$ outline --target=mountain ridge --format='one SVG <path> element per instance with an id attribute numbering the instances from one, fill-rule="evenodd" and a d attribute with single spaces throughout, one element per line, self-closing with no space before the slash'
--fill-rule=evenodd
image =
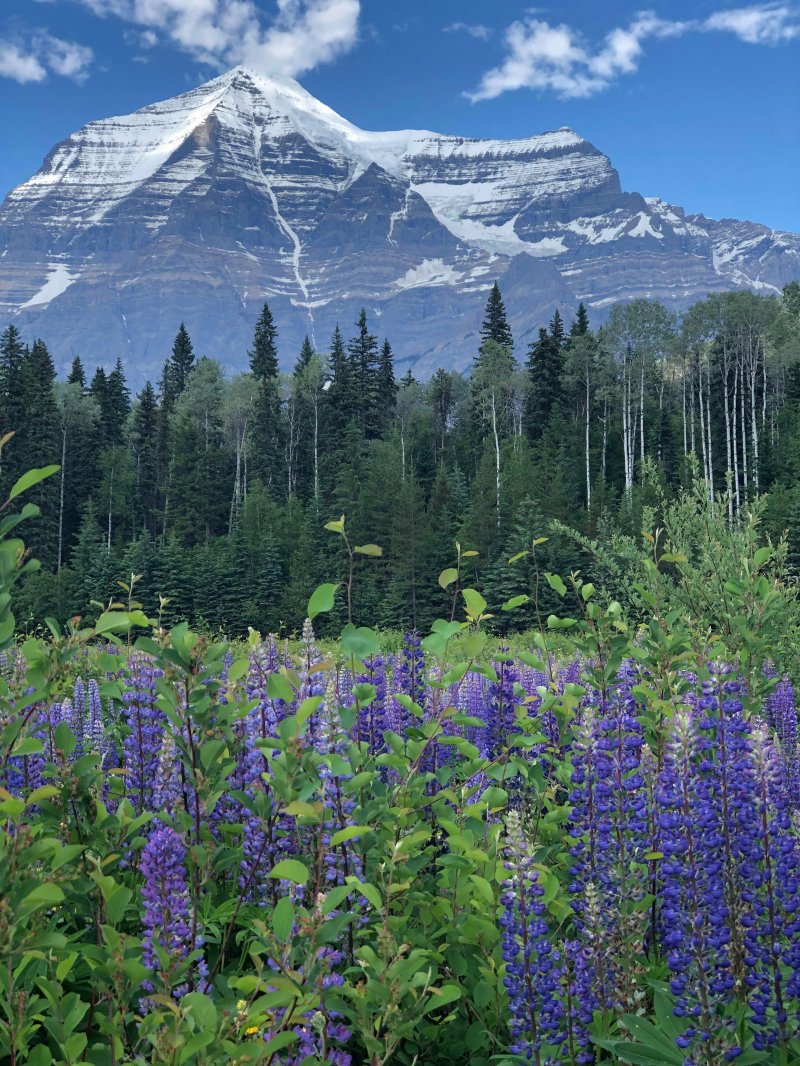
<path id="1" fill-rule="evenodd" d="M 102 363 L 122 355 L 134 380 L 156 377 L 178 322 L 184 320 L 199 346 L 234 370 L 243 369 L 250 332 L 262 302 L 269 301 L 282 331 L 282 357 L 290 363 L 305 332 L 323 348 L 336 321 L 346 327 L 364 304 L 378 330 L 391 336 L 401 360 L 425 377 L 438 365 L 468 366 L 485 291 L 496 278 L 521 294 L 521 306 L 509 305 L 516 336 L 523 341 L 558 305 L 567 313 L 582 299 L 597 319 L 618 301 L 649 295 L 679 309 L 712 290 L 741 287 L 772 293 L 800 275 L 800 237 L 755 223 L 690 214 L 662 199 L 625 191 L 609 158 L 569 127 L 511 140 L 469 138 L 416 130 L 372 132 L 359 129 L 291 80 L 238 67 L 194 89 L 123 116 L 94 120 L 52 148 L 38 173 L 9 193 L 0 209 L 0 316 L 45 337 L 62 368 L 76 352 Z"/>

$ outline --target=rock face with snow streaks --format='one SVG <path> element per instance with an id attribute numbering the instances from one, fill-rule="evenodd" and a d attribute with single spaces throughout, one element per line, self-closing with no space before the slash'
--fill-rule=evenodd
<path id="1" fill-rule="evenodd" d="M 439 365 L 466 367 L 472 359 L 487 289 L 497 277 L 505 291 L 516 336 L 523 343 L 558 305 L 567 314 L 583 299 L 596 322 L 614 302 L 648 295 L 680 308 L 710 291 L 743 286 L 767 293 L 800 276 L 800 237 L 751 223 L 692 216 L 660 200 L 625 192 L 608 158 L 569 128 L 518 140 L 480 140 L 416 131 L 371 133 L 358 129 L 290 80 L 237 68 L 189 92 L 126 116 L 92 122 L 54 148 L 37 174 L 10 193 L 0 209 L 0 319 L 47 340 L 61 370 L 77 352 L 90 366 L 123 356 L 133 383 L 157 377 L 179 322 L 184 320 L 200 352 L 220 359 L 231 370 L 243 370 L 255 320 L 264 301 L 269 301 L 279 327 L 281 357 L 290 364 L 306 332 L 324 348 L 337 321 L 347 333 L 363 304 L 376 331 L 391 336 L 399 360 L 424 377 Z"/>

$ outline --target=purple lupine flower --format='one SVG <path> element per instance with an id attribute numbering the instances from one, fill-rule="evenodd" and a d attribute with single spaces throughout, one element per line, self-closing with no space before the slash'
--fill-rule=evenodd
<path id="1" fill-rule="evenodd" d="M 164 731 L 158 757 L 153 788 L 153 806 L 156 811 L 174 812 L 184 805 L 180 772 L 180 761 L 174 734 L 168 726 Z"/>
<path id="2" fill-rule="evenodd" d="M 642 771 L 643 731 L 632 700 L 619 698 L 585 706 L 575 726 L 569 834 L 573 841 L 570 851 L 573 859 L 570 884 L 578 934 L 595 952 L 596 997 L 602 1007 L 633 1009 L 638 998 L 637 979 L 642 968 L 630 954 L 630 944 L 644 940 L 646 919 L 641 905 L 647 893 L 647 884 L 635 870 L 651 847 L 648 793 Z"/>
<path id="3" fill-rule="evenodd" d="M 502 659 L 494 663 L 497 680 L 489 684 L 485 737 L 481 755 L 490 760 L 497 758 L 510 746 L 512 734 L 515 730 L 515 715 L 516 699 L 514 687 L 518 680 L 518 674 L 512 659 Z"/>
<path id="4" fill-rule="evenodd" d="M 507 817 L 505 866 L 509 874 L 501 894 L 502 912 L 500 919 L 502 950 L 505 967 L 504 985 L 508 994 L 512 1054 L 541 1062 L 542 1047 L 547 1046 L 561 1058 L 558 1049 L 566 1041 L 565 1014 L 561 994 L 564 965 L 560 953 L 551 942 L 542 899 L 544 893 L 525 838 L 518 812 L 512 810 Z"/>
<path id="5" fill-rule="evenodd" d="M 364 660 L 364 672 L 358 675 L 358 682 L 374 685 L 375 697 L 368 706 L 360 707 L 354 727 L 357 741 L 368 745 L 371 754 L 379 754 L 385 750 L 384 733 L 387 728 L 387 680 L 385 660 L 381 655 Z"/>
<path id="6" fill-rule="evenodd" d="M 800 757 L 798 751 L 798 716 L 792 684 L 788 677 L 784 677 L 770 692 L 766 698 L 764 708 L 767 719 L 777 734 L 783 766 L 783 779 L 789 801 L 793 809 L 800 809 Z"/>
<path id="7" fill-rule="evenodd" d="M 74 686 L 73 698 L 67 710 L 69 724 L 76 741 L 76 745 L 72 757 L 73 761 L 83 754 L 88 709 L 85 684 L 82 678 L 78 677 L 75 681 Z M 68 704 L 65 700 L 65 709 Z"/>
<path id="8" fill-rule="evenodd" d="M 91 750 L 102 756 L 104 748 L 105 734 L 102 713 L 102 703 L 98 684 L 95 679 L 90 679 L 87 686 L 86 695 L 87 713 L 85 738 L 87 747 Z"/>
<path id="9" fill-rule="evenodd" d="M 147 993 L 167 989 L 178 999 L 186 992 L 196 976 L 206 976 L 203 961 L 194 964 L 195 974 L 185 974 L 185 963 L 191 953 L 203 945 L 199 930 L 192 931 L 190 899 L 185 866 L 186 850 L 180 835 L 170 826 L 159 824 L 151 833 L 142 851 L 140 867 L 143 878 L 142 897 L 144 905 L 143 916 L 142 962 L 150 974 L 141 984 Z"/>
<path id="10" fill-rule="evenodd" d="M 750 913 L 745 916 L 746 982 L 749 990 L 748 1001 L 753 1013 L 751 1023 L 755 1029 L 754 1048 L 763 1050 L 774 1045 L 785 1046 L 797 1027 L 797 1017 L 789 1017 L 789 1003 L 800 987 L 800 910 L 796 901 L 800 887 L 800 846 L 792 830 L 788 798 L 783 787 L 781 760 L 770 737 L 762 730 L 753 737 L 752 810 L 743 814 L 743 838 L 746 831 L 751 851 L 743 857 L 742 868 L 745 901 L 750 904 Z"/>
<path id="11" fill-rule="evenodd" d="M 730 956 L 730 915 L 723 882 L 724 841 L 719 810 L 717 772 L 714 762 L 705 757 L 696 716 L 687 708 L 677 708 L 659 782 L 659 818 L 662 886 L 661 895 L 662 940 L 671 972 L 670 988 L 676 1001 L 675 1014 L 691 1021 L 685 1033 L 678 1038 L 678 1047 L 688 1051 L 698 1045 L 708 1061 L 718 1061 L 712 1057 L 736 1047 L 731 1021 L 725 1017 L 725 1009 L 732 997 L 735 983 Z"/>
<path id="12" fill-rule="evenodd" d="M 157 704 L 156 679 L 164 673 L 153 666 L 152 659 L 135 651 L 128 660 L 123 696 L 124 714 L 128 732 L 123 744 L 126 775 L 126 792 L 138 814 L 152 808 L 152 793 L 166 717 Z"/>
<path id="13" fill-rule="evenodd" d="M 307 618 L 303 623 L 302 636 L 302 662 L 300 668 L 300 686 L 295 702 L 298 707 L 308 697 L 324 696 L 326 684 L 321 665 L 321 657 L 316 645 L 313 623 Z M 317 739 L 319 732 L 319 709 L 307 719 L 307 735 L 312 743 Z"/>

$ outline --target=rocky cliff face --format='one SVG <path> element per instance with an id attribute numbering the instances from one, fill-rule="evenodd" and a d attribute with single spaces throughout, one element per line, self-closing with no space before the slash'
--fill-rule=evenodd
<path id="1" fill-rule="evenodd" d="M 255 319 L 264 300 L 269 301 L 280 329 L 282 357 L 292 362 L 305 332 L 324 348 L 337 321 L 347 331 L 363 304 L 377 331 L 392 336 L 399 360 L 424 376 L 440 365 L 467 367 L 473 356 L 486 290 L 497 277 L 506 293 L 516 336 L 523 342 L 559 305 L 567 314 L 583 299 L 596 320 L 615 302 L 646 295 L 681 307 L 713 290 L 744 286 L 769 294 L 800 275 L 800 237 L 751 223 L 684 215 L 682 209 L 623 190 L 609 158 L 568 128 L 516 141 L 475 140 L 415 131 L 373 134 L 356 128 L 289 79 L 267 78 L 239 67 L 194 90 L 124 117 L 92 122 L 54 148 L 37 174 L 9 194 L 0 210 L 0 323 L 13 320 L 26 335 L 43 335 L 62 369 L 77 352 L 89 366 L 123 357 L 133 382 L 157 377 L 179 322 L 185 321 L 199 351 L 221 359 L 230 370 L 243 369 Z"/>

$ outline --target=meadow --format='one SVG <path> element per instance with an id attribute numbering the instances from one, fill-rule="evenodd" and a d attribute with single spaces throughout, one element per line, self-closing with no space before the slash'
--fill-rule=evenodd
<path id="1" fill-rule="evenodd" d="M 724 504 L 705 513 L 683 499 L 684 523 L 648 530 L 618 599 L 580 577 L 541 572 L 540 581 L 565 609 L 543 617 L 533 594 L 537 626 L 504 646 L 492 623 L 528 597 L 490 605 L 477 589 L 461 586 L 458 566 L 438 577 L 453 599 L 450 616 L 399 642 L 349 620 L 335 639 L 318 644 L 314 632 L 342 598 L 351 601 L 353 571 L 312 593 L 301 640 L 290 645 L 256 633 L 236 644 L 146 617 L 129 582 L 127 602 L 27 639 L 15 637 L 14 584 L 35 566 L 14 531 L 36 508 L 15 501 L 48 473 L 32 470 L 13 487 L 0 518 L 0 1061 L 19 1066 L 143 1063 L 407 1066 L 630 1063 L 637 1066 L 799 1063 L 800 1010 L 800 769 L 795 698 L 796 592 L 783 545 L 768 542 L 755 519 L 729 524 Z"/>

